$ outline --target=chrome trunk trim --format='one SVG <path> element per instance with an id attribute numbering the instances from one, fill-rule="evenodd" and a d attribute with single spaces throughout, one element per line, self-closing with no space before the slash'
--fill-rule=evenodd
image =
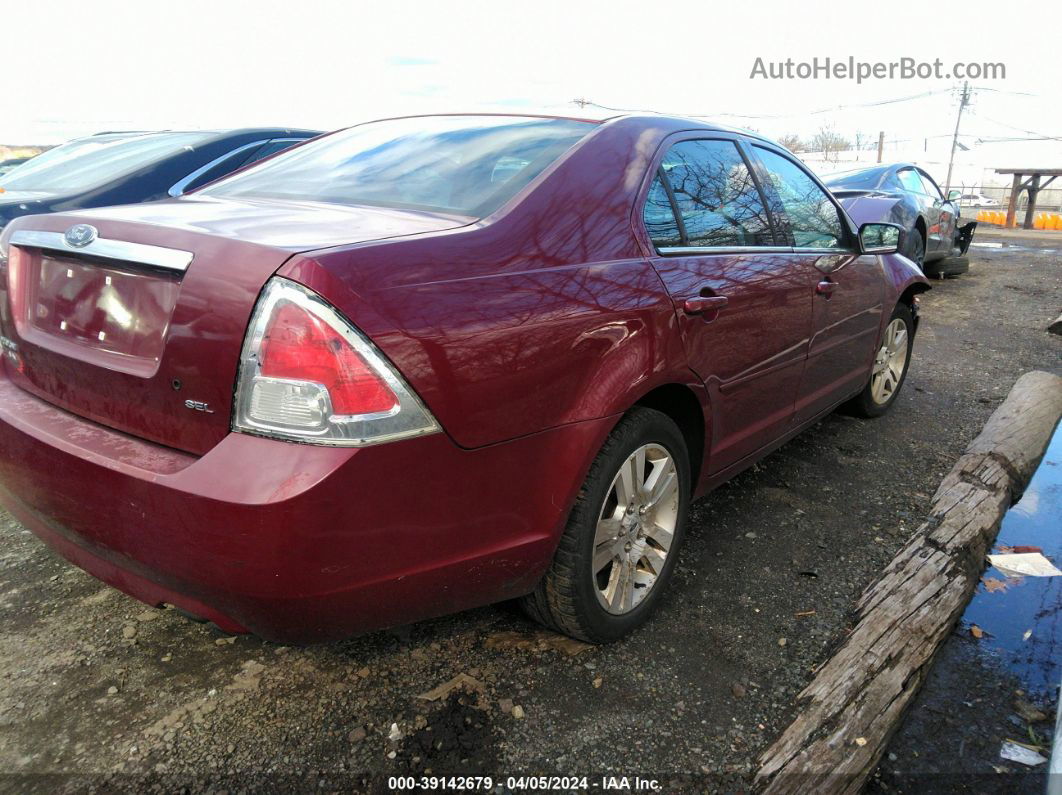
<path id="1" fill-rule="evenodd" d="M 140 264 L 175 272 L 184 273 L 193 259 L 193 252 L 150 245 L 103 238 L 97 238 L 88 244 L 80 247 L 70 245 L 63 233 L 32 230 L 20 230 L 13 233 L 9 241 L 11 245 L 22 247 L 32 247 L 72 254 Z"/>

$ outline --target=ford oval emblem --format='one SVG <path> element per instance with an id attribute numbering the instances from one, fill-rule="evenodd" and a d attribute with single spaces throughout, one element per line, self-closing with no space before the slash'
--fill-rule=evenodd
<path id="1" fill-rule="evenodd" d="M 87 224 L 76 224 L 67 229 L 64 235 L 65 241 L 71 246 L 77 248 L 82 248 L 90 244 L 97 239 L 98 231 L 95 227 Z"/>

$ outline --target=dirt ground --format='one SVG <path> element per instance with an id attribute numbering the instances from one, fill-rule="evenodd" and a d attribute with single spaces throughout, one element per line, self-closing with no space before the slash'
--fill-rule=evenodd
<path id="1" fill-rule="evenodd" d="M 854 600 L 916 528 L 940 479 L 1022 372 L 1036 368 L 1062 372 L 1062 339 L 1043 330 L 1062 308 L 1062 234 L 1022 238 L 1023 248 L 975 248 L 969 274 L 939 283 L 923 300 L 923 318 L 907 385 L 889 416 L 869 422 L 834 414 L 693 507 L 693 524 L 668 596 L 652 623 L 623 642 L 597 649 L 556 642 L 505 604 L 325 646 L 286 649 L 247 636 L 225 637 L 172 611 L 147 608 L 67 565 L 6 514 L 0 516 L 0 788 L 18 792 L 70 790 L 373 790 L 391 773 L 486 773 L 503 782 L 508 774 L 637 775 L 666 782 L 694 773 L 700 786 L 741 786 L 754 771 L 756 757 L 793 716 L 793 698 L 844 632 Z M 474 679 L 465 692 L 430 701 L 418 696 L 462 673 Z"/>

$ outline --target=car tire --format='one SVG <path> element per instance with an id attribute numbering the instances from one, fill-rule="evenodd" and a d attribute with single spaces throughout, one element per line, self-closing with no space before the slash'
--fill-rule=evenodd
<path id="1" fill-rule="evenodd" d="M 967 257 L 952 257 L 924 266 L 923 272 L 927 278 L 946 279 L 956 278 L 969 271 L 969 261 Z"/>
<path id="2" fill-rule="evenodd" d="M 866 418 L 878 417 L 886 413 L 895 401 L 905 381 L 911 358 L 914 334 L 914 318 L 907 304 L 899 303 L 891 316 L 875 353 L 871 374 L 863 391 L 846 405 L 852 414 Z M 895 337 L 901 328 L 904 336 L 902 342 Z"/>
<path id="3" fill-rule="evenodd" d="M 919 268 L 924 269 L 926 252 L 925 247 L 925 241 L 918 227 L 916 226 L 907 231 L 903 254 L 917 264 Z"/>
<path id="4" fill-rule="evenodd" d="M 689 455 L 681 430 L 667 415 L 649 408 L 635 407 L 618 422 L 593 462 L 571 512 L 550 567 L 534 591 L 521 601 L 526 612 L 535 620 L 559 632 L 592 643 L 605 643 L 617 640 L 644 623 L 656 607 L 671 577 L 687 522 L 691 489 Z M 636 503 L 623 506 L 619 502 L 626 494 Z"/>

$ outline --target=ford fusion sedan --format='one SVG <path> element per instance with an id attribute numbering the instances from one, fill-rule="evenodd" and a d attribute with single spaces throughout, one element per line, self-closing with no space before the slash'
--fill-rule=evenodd
<path id="1" fill-rule="evenodd" d="M 0 230 L 13 218 L 26 215 L 140 202 L 180 195 L 245 166 L 321 134 L 317 131 L 262 128 L 228 131 L 134 133 L 105 133 L 76 140 L 49 150 L 0 177 Z"/>
<path id="2" fill-rule="evenodd" d="M 629 116 L 597 121 L 552 117 L 451 115 L 382 120 L 330 134 L 177 200 L 17 219 L 0 236 L 4 265 L 0 399 L 0 501 L 46 542 L 88 572 L 150 604 L 170 603 L 230 630 L 288 642 L 322 641 L 507 599 L 520 599 L 534 619 L 594 643 L 617 639 L 644 621 L 663 599 L 687 529 L 690 503 L 843 404 L 864 417 L 880 416 L 896 401 L 909 366 L 924 276 L 896 250 L 903 233 L 888 223 L 857 227 L 825 187 L 785 150 L 753 134 L 683 119 Z"/>
<path id="3" fill-rule="evenodd" d="M 824 178 L 825 183 L 857 222 L 884 221 L 899 224 L 905 231 L 904 254 L 917 263 L 928 274 L 939 276 L 953 276 L 967 271 L 970 266 L 966 257 L 976 226 L 976 221 L 961 223 L 959 204 L 945 196 L 937 184 L 927 172 L 912 163 L 896 163 L 830 175 Z"/>

